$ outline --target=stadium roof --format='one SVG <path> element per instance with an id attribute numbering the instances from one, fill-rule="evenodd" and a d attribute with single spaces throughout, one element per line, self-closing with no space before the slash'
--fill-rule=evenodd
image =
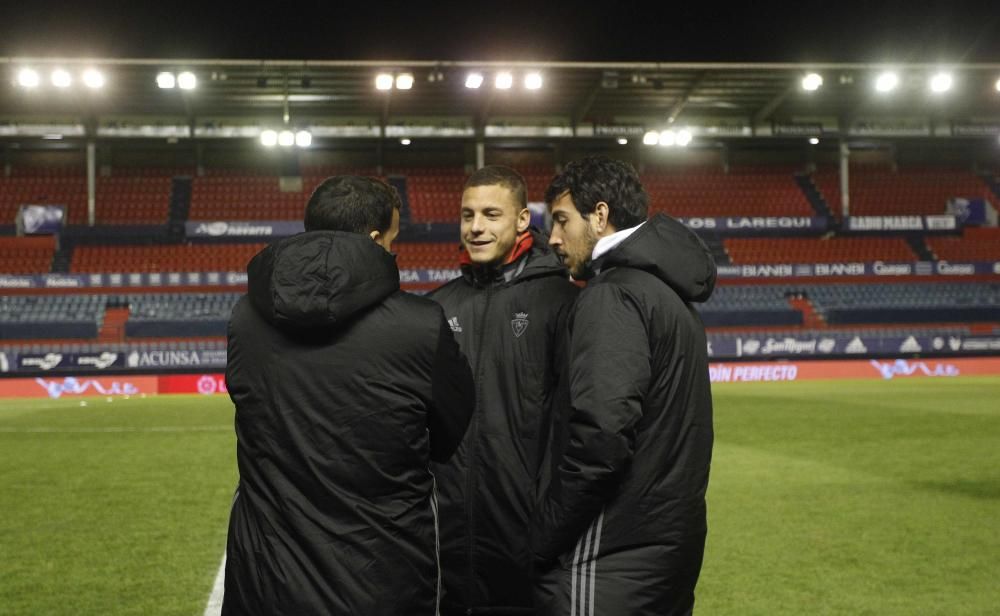
<path id="1" fill-rule="evenodd" d="M 825 133 L 850 132 L 851 125 L 895 121 L 901 136 L 937 135 L 940 125 L 1000 126 L 1000 63 L 943 66 L 931 64 L 662 63 L 414 61 L 335 61 L 0 58 L 0 70 L 8 77 L 0 89 L 0 125 L 81 121 L 84 125 L 121 124 L 241 125 L 247 128 L 287 123 L 298 126 L 366 122 L 382 128 L 391 124 L 463 128 L 481 135 L 486 126 L 522 124 L 569 129 L 567 136 L 657 129 L 690 124 L 723 136 L 761 136 L 771 134 L 803 134 L 818 127 Z M 160 90 L 155 78 L 162 71 L 191 71 L 198 79 L 196 90 Z M 377 91 L 374 78 L 380 72 L 413 74 L 413 89 Z M 79 83 L 79 72 L 93 66 L 107 77 L 104 88 L 91 90 Z M 900 83 L 894 92 L 878 93 L 873 86 L 878 73 L 896 71 Z M 48 73 L 58 67 L 75 75 L 73 86 L 57 89 L 48 82 Z M 932 93 L 928 79 L 944 70 L 952 76 L 953 85 L 948 92 Z M 41 83 L 31 90 L 18 85 L 18 71 L 26 67 L 38 71 Z M 491 80 L 500 70 L 513 72 L 513 88 L 498 91 Z M 540 89 L 528 90 L 521 83 L 525 73 L 539 71 L 544 82 Z M 813 71 L 824 78 L 817 91 L 804 91 L 800 80 Z M 486 80 L 477 91 L 464 87 L 467 73 L 481 72 Z M 428 136 L 462 135 L 453 131 Z"/>

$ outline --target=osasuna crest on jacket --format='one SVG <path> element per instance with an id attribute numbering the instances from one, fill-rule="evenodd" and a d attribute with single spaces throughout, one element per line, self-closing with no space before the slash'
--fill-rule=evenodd
<path id="1" fill-rule="evenodd" d="M 549 250 L 544 236 L 533 235 L 530 250 L 503 267 L 486 269 L 463 265 L 463 276 L 430 293 L 430 297 L 441 304 L 459 344 L 473 364 L 477 393 L 477 406 L 464 439 L 450 463 L 433 465 L 441 509 L 442 558 L 444 591 L 442 613 L 508 614 L 533 613 L 528 543 L 529 519 L 536 504 L 542 459 L 548 448 L 552 410 L 556 400 L 557 384 L 564 374 L 565 317 L 579 289 L 568 281 L 568 273 Z"/>
<path id="2" fill-rule="evenodd" d="M 706 532 L 705 500 L 713 440 L 712 405 L 704 327 L 690 302 L 706 301 L 714 287 L 716 271 L 711 255 L 699 238 L 677 221 L 661 214 L 651 218 L 621 243 L 591 264 L 597 273 L 577 299 L 570 318 L 570 407 L 567 420 L 556 429 L 553 481 L 534 520 L 532 545 L 542 577 L 538 596 L 539 616 L 659 616 L 689 613 L 694 605 L 694 590 L 701 566 Z"/>
<path id="3" fill-rule="evenodd" d="M 467 425 L 474 399 L 471 371 L 438 304 L 399 290 L 399 275 L 393 257 L 366 235 L 316 230 L 283 240 L 263 250 L 250 262 L 248 294 L 237 303 L 230 322 L 226 382 L 236 408 L 237 458 L 241 483 L 230 516 L 223 615 L 435 615 L 439 605 L 439 569 L 433 477 L 428 464 L 449 459 Z"/>

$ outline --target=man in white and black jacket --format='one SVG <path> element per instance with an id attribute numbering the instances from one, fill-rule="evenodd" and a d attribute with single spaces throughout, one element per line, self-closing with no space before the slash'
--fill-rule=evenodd
<path id="1" fill-rule="evenodd" d="M 306 232 L 275 243 L 254 257 L 248 266 L 248 294 L 235 305 L 229 327 L 226 383 L 235 407 L 239 490 L 231 508 L 222 615 L 435 615 L 439 606 L 438 519 L 430 461 L 448 461 L 465 431 L 475 400 L 470 370 L 437 303 L 400 291 L 398 269 L 389 248 L 399 229 L 399 198 L 393 188 L 375 179 L 341 175 L 324 181 L 313 194 L 306 209 Z"/>
<path id="2" fill-rule="evenodd" d="M 528 548 L 529 521 L 536 504 L 542 459 L 548 450 L 551 415 L 564 374 L 565 317 L 579 289 L 569 281 L 567 271 L 547 246 L 547 238 L 529 228 L 525 181 L 515 170 L 493 165 L 474 172 L 466 182 L 461 203 L 462 275 L 429 295 L 442 306 L 460 346 L 472 363 L 478 398 L 470 426 L 454 457 L 446 464 L 434 464 L 441 510 L 443 602 L 441 614 L 533 614 L 530 552 Z"/>
<path id="3" fill-rule="evenodd" d="M 709 250 L 697 236 L 673 218 L 661 214 L 647 220 L 648 197 L 634 169 L 625 163 L 601 157 L 590 157 L 567 165 L 545 194 L 554 220 L 550 243 L 577 279 L 590 279 L 570 314 L 569 414 L 566 422 L 555 430 L 552 483 L 533 521 L 532 545 L 539 575 L 538 602 L 540 615 L 628 616 L 689 614 L 693 609 L 694 593 L 702 562 L 707 527 L 705 502 L 713 440 L 712 403 L 704 328 L 691 303 L 705 301 L 713 290 L 717 272 Z"/>

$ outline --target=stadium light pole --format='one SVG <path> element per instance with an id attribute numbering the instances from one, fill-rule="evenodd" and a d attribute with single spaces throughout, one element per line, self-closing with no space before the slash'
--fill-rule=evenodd
<path id="1" fill-rule="evenodd" d="M 842 219 L 846 219 L 849 215 L 850 211 L 849 184 L 849 164 L 850 150 L 846 140 L 841 139 L 839 148 L 841 203 L 841 207 Z"/>
<path id="2" fill-rule="evenodd" d="M 96 143 L 91 137 L 87 142 L 86 147 L 87 177 L 87 189 L 88 227 L 94 227 L 96 222 Z"/>

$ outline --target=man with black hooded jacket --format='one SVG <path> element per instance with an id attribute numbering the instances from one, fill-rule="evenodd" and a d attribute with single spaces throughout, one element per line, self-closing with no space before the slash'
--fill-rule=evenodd
<path id="1" fill-rule="evenodd" d="M 555 466 L 549 491 L 535 517 L 532 543 L 541 576 L 539 591 L 540 614 L 576 614 L 588 616 L 661 616 L 691 613 L 707 530 L 705 500 L 713 440 L 712 405 L 704 328 L 691 303 L 705 301 L 713 290 L 717 271 L 710 253 L 698 237 L 676 220 L 661 214 L 646 221 L 648 198 L 633 168 L 625 163 L 601 157 L 591 157 L 569 164 L 545 194 L 554 220 L 550 243 L 576 278 L 591 279 L 574 306 L 570 320 L 570 406 L 567 423 L 557 428 Z"/>
<path id="2" fill-rule="evenodd" d="M 442 519 L 443 614 L 533 614 L 530 552 L 527 540 L 531 513 L 535 506 L 543 457 L 548 450 L 549 427 L 563 361 L 565 316 L 578 290 L 568 279 L 567 271 L 549 249 L 545 237 L 529 229 L 530 217 L 524 180 L 514 169 L 491 165 L 472 174 L 466 182 L 461 203 L 462 276 L 433 292 L 430 297 L 441 304 L 461 347 L 472 361 L 478 401 L 468 431 L 452 461 L 432 467 L 438 482 Z"/>
<path id="3" fill-rule="evenodd" d="M 438 304 L 400 291 L 398 270 L 389 248 L 399 229 L 399 199 L 394 189 L 375 179 L 340 175 L 322 182 L 307 204 L 304 233 L 275 243 L 256 255 L 248 266 L 248 293 L 235 305 L 229 327 L 226 383 L 236 409 L 237 457 L 240 479 L 229 522 L 223 615 L 434 615 L 439 603 L 437 512 L 429 461 L 445 462 L 452 455 L 466 428 L 474 401 L 470 367 L 457 346 Z"/>

